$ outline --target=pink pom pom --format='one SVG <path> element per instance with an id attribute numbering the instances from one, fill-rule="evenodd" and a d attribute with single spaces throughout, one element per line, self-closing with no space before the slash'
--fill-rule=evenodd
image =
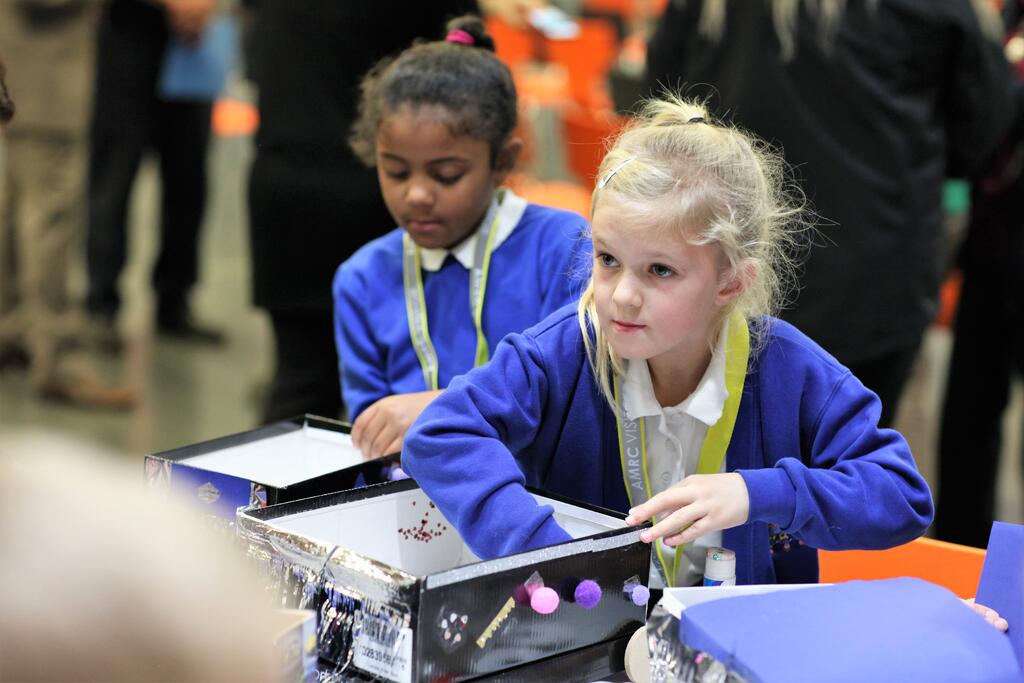
<path id="1" fill-rule="evenodd" d="M 559 597 L 556 591 L 548 587 L 539 587 L 532 594 L 530 603 L 533 610 L 541 614 L 549 614 L 555 611 L 559 604 Z"/>

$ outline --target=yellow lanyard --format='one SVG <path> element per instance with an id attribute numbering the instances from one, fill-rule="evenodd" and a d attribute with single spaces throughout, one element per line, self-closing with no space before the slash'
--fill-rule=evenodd
<path id="1" fill-rule="evenodd" d="M 405 232 L 403 236 L 403 280 L 405 300 L 411 341 L 419 359 L 427 390 L 438 390 L 438 358 L 429 334 L 426 303 L 424 298 L 420 249 Z M 475 366 L 483 365 L 489 358 L 489 346 L 482 328 L 482 313 L 491 256 L 499 218 L 497 201 L 493 201 L 477 233 L 473 264 L 469 271 L 469 302 L 477 337 Z"/>
<path id="2" fill-rule="evenodd" d="M 710 427 L 705 437 L 698 461 L 697 474 L 712 474 L 720 472 L 731 439 L 741 400 L 749 359 L 749 331 L 746 321 L 740 313 L 734 312 L 730 320 L 726 349 L 725 381 L 728 394 L 720 419 Z M 644 419 L 630 420 L 619 417 L 616 421 L 623 478 L 631 508 L 652 498 L 651 486 L 647 470 L 646 445 Z M 664 572 L 667 586 L 674 586 L 684 545 L 677 546 L 670 568 L 663 555 L 660 541 L 656 541 L 654 545 L 657 558 Z M 623 415 L 618 375 L 613 380 L 614 395 L 618 416 Z"/>

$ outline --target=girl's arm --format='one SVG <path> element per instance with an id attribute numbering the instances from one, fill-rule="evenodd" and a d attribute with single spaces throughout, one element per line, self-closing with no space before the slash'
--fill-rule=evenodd
<path id="1" fill-rule="evenodd" d="M 368 407 L 378 400 L 392 393 L 386 378 L 384 353 L 377 343 L 374 328 L 369 318 L 367 289 L 360 274 L 349 269 L 343 264 L 336 273 L 333 285 L 335 340 L 340 363 L 341 389 L 350 420 L 354 420 Z"/>
<path id="2" fill-rule="evenodd" d="M 878 398 L 848 373 L 835 383 L 822 389 L 830 393 L 821 400 L 814 396 L 805 397 L 801 411 L 801 457 L 783 457 L 772 467 L 754 470 L 740 470 L 749 491 L 749 519 L 780 525 L 784 532 L 795 535 L 813 547 L 827 549 L 873 549 L 891 547 L 919 537 L 931 522 L 933 514 L 932 498 L 927 484 L 916 468 L 907 443 L 897 431 L 877 428 L 880 406 Z"/>
<path id="3" fill-rule="evenodd" d="M 485 559 L 559 543 L 570 538 L 556 523 L 550 506 L 540 506 L 525 488 L 525 478 L 512 453 L 520 453 L 535 441 L 547 403 L 548 381 L 541 354 L 530 336 L 514 334 L 501 341 L 489 363 L 453 380 L 448 388 L 430 404 L 406 435 L 403 451 L 403 466 L 462 536 L 472 552 Z"/>

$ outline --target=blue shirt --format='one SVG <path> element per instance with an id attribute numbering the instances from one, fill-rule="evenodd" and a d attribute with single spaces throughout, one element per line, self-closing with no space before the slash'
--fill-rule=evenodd
<path id="1" fill-rule="evenodd" d="M 817 581 L 816 554 L 805 549 L 771 554 L 770 533 L 783 531 L 815 549 L 888 548 L 921 535 L 934 514 L 929 488 L 917 470 L 907 444 L 898 432 L 877 427 L 881 402 L 848 371 L 806 336 L 783 321 L 768 318 L 751 326 L 767 335 L 758 354 L 752 356 L 726 461 L 726 470 L 740 472 L 749 491 L 749 522 L 723 532 L 723 545 L 737 552 L 737 583 Z M 490 363 L 459 378 L 423 412 L 404 438 L 403 465 L 480 558 L 491 558 L 568 540 L 547 507 L 538 505 L 523 486 L 530 485 L 620 511 L 629 509 L 620 460 L 615 415 L 596 385 L 584 348 L 574 306 L 568 306 L 522 334 L 509 335 L 497 348 Z"/>
<path id="2" fill-rule="evenodd" d="M 423 371 L 410 338 L 402 278 L 402 228 L 398 228 L 364 246 L 340 266 L 334 278 L 335 336 L 341 368 L 342 394 L 352 420 L 377 400 L 390 395 L 426 391 Z M 590 251 L 585 219 L 575 213 L 529 204 L 512 233 L 492 252 L 481 323 L 491 351 L 506 334 L 522 331 L 577 298 L 589 272 Z M 446 387 L 454 377 L 474 368 L 477 338 L 469 303 L 469 271 L 450 255 L 437 272 L 423 272 L 423 290 L 427 310 L 429 331 L 439 362 L 438 387 Z"/>

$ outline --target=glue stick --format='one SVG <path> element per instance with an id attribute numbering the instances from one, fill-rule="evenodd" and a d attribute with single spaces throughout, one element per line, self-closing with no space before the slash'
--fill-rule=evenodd
<path id="1" fill-rule="evenodd" d="M 734 551 L 720 547 L 712 547 L 707 549 L 703 586 L 732 586 L 736 585 L 735 568 L 736 560 Z"/>

